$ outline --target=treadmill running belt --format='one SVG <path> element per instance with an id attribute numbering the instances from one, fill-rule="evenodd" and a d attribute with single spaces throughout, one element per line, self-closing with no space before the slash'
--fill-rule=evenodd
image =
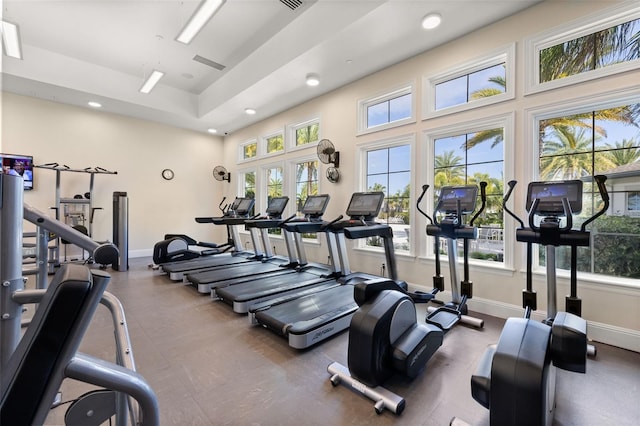
<path id="1" fill-rule="evenodd" d="M 342 285 L 307 296 L 274 306 L 266 310 L 255 312 L 255 320 L 282 335 L 290 333 L 303 333 L 325 324 L 333 318 L 343 316 L 349 313 L 353 313 L 358 308 L 353 296 L 354 288 L 349 285 Z"/>
<path id="2" fill-rule="evenodd" d="M 322 278 L 315 274 L 293 271 L 285 276 L 260 277 L 253 281 L 249 281 L 239 284 L 216 288 L 216 296 L 225 301 L 244 301 L 271 295 L 277 296 L 281 292 L 296 288 L 300 288 L 320 282 L 330 281 L 332 279 L 326 278 Z"/>
<path id="3" fill-rule="evenodd" d="M 240 256 L 233 256 L 215 255 L 210 257 L 204 257 L 181 262 L 169 263 L 161 265 L 163 271 L 169 273 L 186 272 L 192 270 L 203 269 L 209 267 L 213 267 L 224 266 L 241 263 L 245 263 L 251 261 L 248 258 Z"/>
<path id="4" fill-rule="evenodd" d="M 240 263 L 232 267 L 221 269 L 215 269 L 189 274 L 188 273 L 187 279 L 195 285 L 204 284 L 217 282 L 254 275 L 265 274 L 271 272 L 280 271 L 284 269 L 278 264 L 274 263 L 264 263 L 252 262 L 250 263 Z"/>

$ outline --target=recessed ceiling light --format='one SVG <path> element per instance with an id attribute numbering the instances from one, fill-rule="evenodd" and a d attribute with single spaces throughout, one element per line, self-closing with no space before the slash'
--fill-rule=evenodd
<path id="1" fill-rule="evenodd" d="M 309 86 L 318 86 L 320 83 L 319 77 L 317 74 L 311 73 L 306 75 L 306 84 Z"/>
<path id="2" fill-rule="evenodd" d="M 142 93 L 147 94 L 151 92 L 151 91 L 158 82 L 164 75 L 164 73 L 160 71 L 156 70 L 154 70 L 149 76 L 139 91 Z"/>
<path id="3" fill-rule="evenodd" d="M 18 59 L 22 59 L 22 55 L 20 41 L 18 25 L 4 21 L 1 21 L 0 28 L 2 36 L 4 51 L 7 56 L 12 57 Z"/>
<path id="4" fill-rule="evenodd" d="M 254 115 L 256 114 L 256 110 L 252 108 L 246 108 L 245 111 L 246 114 L 250 115 Z"/>
<path id="5" fill-rule="evenodd" d="M 422 23 L 422 27 L 425 29 L 433 29 L 439 26 L 441 22 L 442 18 L 440 14 L 436 13 L 429 13 L 423 18 Z"/>
<path id="6" fill-rule="evenodd" d="M 213 128 L 209 128 L 208 130 L 207 128 L 207 132 L 211 134 L 215 134 L 217 133 L 217 129 Z"/>
<path id="7" fill-rule="evenodd" d="M 188 22 L 177 37 L 176 40 L 185 44 L 189 44 L 198 33 L 217 11 L 225 2 L 225 0 L 203 0 Z"/>
<path id="8" fill-rule="evenodd" d="M 101 108 L 102 106 L 103 105 L 98 102 L 94 101 L 89 101 L 88 104 L 90 107 L 95 108 Z"/>

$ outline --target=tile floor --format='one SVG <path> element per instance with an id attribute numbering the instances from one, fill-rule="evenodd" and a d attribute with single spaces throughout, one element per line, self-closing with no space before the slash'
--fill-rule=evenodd
<path id="1" fill-rule="evenodd" d="M 488 425 L 488 411 L 473 400 L 470 394 L 470 377 L 487 345 L 497 341 L 504 320 L 486 316 L 484 329 L 480 330 L 459 326 L 446 335 L 443 345 L 429 362 L 425 371 L 413 381 L 393 377 L 385 387 L 406 398 L 406 409 L 400 417 L 388 412 L 376 415 L 371 401 L 343 386 L 332 387 L 326 367 L 334 360 L 346 365 L 348 336 L 345 332 L 315 347 L 302 351 L 290 348 L 284 339 L 260 327 L 250 326 L 247 317 L 234 313 L 230 307 L 200 294 L 192 287 L 174 282 L 147 267 L 150 259 L 130 259 L 130 270 L 126 272 L 109 271 L 113 279 L 108 289 L 124 304 L 138 370 L 154 388 L 159 400 L 162 425 L 448 425 L 454 416 L 472 425 Z M 640 425 L 640 354 L 597 343 L 598 357 L 588 361 L 586 375 L 558 371 L 556 425 Z M 105 308 L 99 307 L 81 347 L 83 352 L 111 360 L 114 356 L 112 327 Z M 68 380 L 63 385 L 63 401 L 84 393 L 85 386 Z M 47 420 L 48 425 L 63 424 L 65 405 L 53 410 Z M 425 305 L 418 305 L 419 319 L 424 318 Z"/>

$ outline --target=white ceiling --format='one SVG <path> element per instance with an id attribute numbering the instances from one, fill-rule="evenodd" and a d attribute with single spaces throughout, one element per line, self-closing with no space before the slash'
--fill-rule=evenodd
<path id="1" fill-rule="evenodd" d="M 106 111 L 204 132 L 212 126 L 221 134 L 232 132 L 470 32 L 533 5 L 541 0 L 302 0 L 302 4 L 293 10 L 278 0 L 228 0 L 188 46 L 174 40 L 200 2 L 193 0 L 3 0 L 2 19 L 19 25 L 24 60 L 2 56 L 2 90 L 84 107 L 91 100 L 100 102 Z M 138 91 L 144 80 L 154 68 L 166 74 L 148 96 Z M 443 16 L 443 24 L 435 30 L 425 32 L 419 24 L 427 13 L 435 11 Z M 307 73 L 318 73 L 322 83 L 313 89 L 304 85 Z M 192 60 L 196 54 L 225 66 L 222 71 Z M 250 117 L 244 113 L 245 108 L 255 108 L 258 114 Z"/>

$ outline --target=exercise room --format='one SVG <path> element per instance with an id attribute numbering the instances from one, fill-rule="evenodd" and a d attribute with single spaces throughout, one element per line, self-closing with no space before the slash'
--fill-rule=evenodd
<path id="1" fill-rule="evenodd" d="M 5 0 L 2 9 L 0 180 L 0 423 L 4 425 L 492 425 L 636 425 L 640 420 L 640 84 L 640 5 L 634 1 L 549 0 L 487 1 L 214 0 L 50 1 Z"/>

